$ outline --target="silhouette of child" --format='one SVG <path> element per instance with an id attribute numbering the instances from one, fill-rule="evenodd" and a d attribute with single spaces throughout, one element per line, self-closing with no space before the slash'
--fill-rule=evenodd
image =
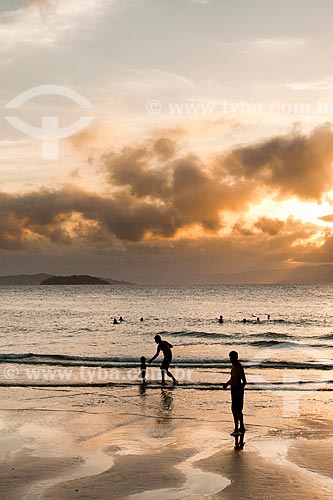
<path id="1" fill-rule="evenodd" d="M 140 359 L 141 363 L 140 368 L 140 375 L 142 379 L 143 383 L 146 383 L 146 359 L 143 355 Z"/>

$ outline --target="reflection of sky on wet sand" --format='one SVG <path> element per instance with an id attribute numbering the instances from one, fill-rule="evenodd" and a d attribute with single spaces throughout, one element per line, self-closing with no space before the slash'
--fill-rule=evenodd
<path id="1" fill-rule="evenodd" d="M 50 391 L 51 398 L 45 400 L 45 390 L 29 389 L 17 391 L 16 395 L 21 394 L 20 403 L 31 407 L 24 412 L 2 411 L 0 415 L 3 424 L 0 433 L 0 445 L 11 456 L 24 446 L 37 456 L 44 457 L 54 456 L 59 457 L 71 456 L 82 457 L 85 461 L 74 470 L 48 481 L 41 481 L 31 489 L 29 500 L 37 499 L 40 491 L 53 484 L 86 476 L 93 476 L 109 469 L 120 456 L 150 456 L 166 452 L 177 457 L 184 455 L 180 463 L 175 462 L 175 469 L 183 474 L 184 482 L 179 488 L 158 490 L 158 498 L 169 500 L 180 499 L 186 496 L 212 495 L 228 486 L 230 478 L 225 477 L 223 467 L 223 457 L 227 457 L 233 467 L 246 468 L 248 454 L 285 466 L 294 473 L 315 484 L 320 483 L 318 474 L 310 473 L 285 458 L 288 448 L 303 427 L 310 444 L 321 428 L 326 430 L 322 437 L 329 436 L 329 427 L 315 417 L 311 417 L 311 405 L 308 406 L 307 420 L 282 416 L 278 394 L 272 394 L 270 405 L 259 406 L 263 396 L 259 391 L 247 394 L 245 406 L 246 444 L 244 451 L 233 452 L 234 441 L 230 434 L 232 428 L 229 395 L 223 391 L 207 391 L 183 390 L 179 387 L 148 387 L 143 388 L 108 388 L 79 391 Z M 216 470 L 200 470 L 198 464 L 199 460 L 205 460 L 221 452 L 221 467 Z M 134 500 L 151 500 L 157 492 L 147 492 L 132 495 Z M 9 397 L 12 409 L 14 391 L 4 390 L 3 407 Z M 59 408 L 59 394 L 62 408 Z"/>
<path id="2" fill-rule="evenodd" d="M 204 495 L 215 494 L 221 491 L 229 484 L 228 480 L 217 474 L 207 472 L 203 472 L 195 468 L 187 467 L 184 463 L 181 468 L 186 477 L 186 482 L 181 488 L 150 491 L 147 491 L 143 493 L 132 495 L 128 498 L 132 500 L 156 500 L 157 497 L 160 500 L 180 500 L 191 495 L 191 498 L 197 498 L 197 495 Z"/>

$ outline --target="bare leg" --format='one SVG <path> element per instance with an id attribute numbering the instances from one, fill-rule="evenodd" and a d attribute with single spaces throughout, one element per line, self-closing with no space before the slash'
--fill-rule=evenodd
<path id="1" fill-rule="evenodd" d="M 165 374 L 166 370 L 165 369 L 161 369 L 162 380 L 162 384 L 165 384 Z"/>
<path id="2" fill-rule="evenodd" d="M 167 371 L 167 375 L 171 378 L 172 378 L 174 384 L 177 384 L 177 381 L 170 371 Z"/>
<path id="3" fill-rule="evenodd" d="M 238 412 L 237 412 L 234 410 L 232 410 L 233 417 L 235 426 L 234 429 L 235 432 L 238 432 Z"/>

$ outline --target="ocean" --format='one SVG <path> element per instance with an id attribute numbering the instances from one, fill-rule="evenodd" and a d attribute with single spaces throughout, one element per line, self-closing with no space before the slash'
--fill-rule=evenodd
<path id="1" fill-rule="evenodd" d="M 228 353 L 232 350 L 237 351 L 248 375 L 248 390 L 329 391 L 333 389 L 332 371 L 333 367 L 333 286 L 249 285 L 215 286 L 75 286 L 29 286 L 4 286 L 0 288 L 1 303 L 0 346 L 0 380 L 7 385 L 56 385 L 139 384 L 138 376 L 139 358 L 143 355 L 149 359 L 155 352 L 154 335 L 159 334 L 173 345 L 173 367 L 182 387 L 217 390 L 228 377 L 229 365 Z M 148 370 L 148 378 L 152 383 L 159 380 L 158 360 Z M 124 317 L 124 323 L 113 325 L 113 318 Z M 224 324 L 218 324 L 219 315 L 224 316 Z M 63 371 L 67 367 L 69 371 L 64 376 Z"/>
<path id="2" fill-rule="evenodd" d="M 24 498 L 30 500 L 45 498 L 111 498 L 130 498 L 134 500 L 202 498 L 332 499 L 333 343 L 332 286 L 245 286 L 177 286 L 1 287 L 0 360 L 1 407 L 0 418 L 0 451 L 3 457 L 3 490 L 11 492 L 6 498 Z M 234 426 L 230 405 L 230 394 L 222 386 L 231 377 L 228 353 L 237 349 L 247 377 L 244 406 L 245 449 L 234 451 L 235 439 L 230 436 Z M 160 384 L 159 359 L 147 370 L 147 385 L 142 384 L 139 377 L 140 356 L 152 357 L 156 350 L 154 337 L 157 333 L 173 345 L 172 372 L 180 382 L 174 387 L 169 379 L 165 387 Z M 124 317 L 124 323 L 113 325 L 113 318 Z M 22 474 L 25 488 L 16 493 Z M 31 482 L 27 484 L 25 471 L 31 471 Z M 218 324 L 219 315 L 224 315 L 225 323 Z"/>

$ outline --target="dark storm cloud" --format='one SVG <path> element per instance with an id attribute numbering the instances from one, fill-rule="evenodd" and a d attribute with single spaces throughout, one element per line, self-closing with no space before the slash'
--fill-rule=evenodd
<path id="1" fill-rule="evenodd" d="M 228 154 L 219 159 L 218 164 L 221 175 L 231 176 L 237 180 L 244 179 L 254 179 L 258 185 L 265 186 L 274 190 L 283 197 L 289 197 L 294 196 L 302 200 L 311 200 L 320 201 L 324 194 L 328 192 L 333 186 L 332 154 L 333 148 L 333 135 L 331 126 L 328 124 L 315 129 L 308 135 L 303 135 L 297 132 L 284 136 L 273 138 L 253 145 L 236 148 Z"/>

